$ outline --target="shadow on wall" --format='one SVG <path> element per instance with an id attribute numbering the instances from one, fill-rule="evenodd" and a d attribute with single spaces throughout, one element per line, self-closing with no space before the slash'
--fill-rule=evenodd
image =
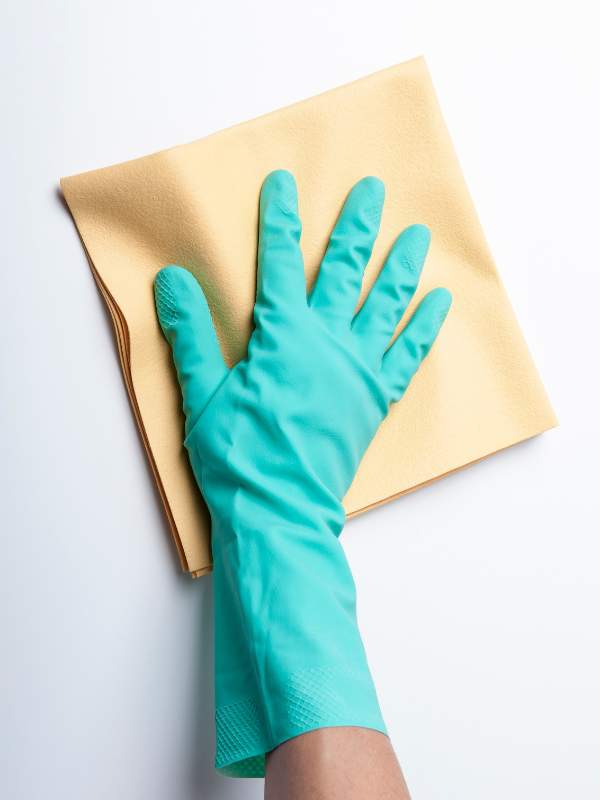
<path id="1" fill-rule="evenodd" d="M 263 799 L 264 783 L 262 779 L 236 779 L 223 777 L 214 768 L 215 743 L 214 716 L 213 607 L 212 576 L 206 576 L 194 581 L 194 586 L 198 588 L 200 617 L 196 632 L 196 644 L 193 650 L 197 658 L 197 665 L 194 671 L 196 678 L 196 690 L 190 704 L 192 708 L 189 718 L 193 727 L 186 738 L 190 743 L 189 751 L 186 755 L 187 767 L 189 771 L 189 792 L 186 797 L 190 800 L 254 800 Z M 181 580 L 189 583 L 189 577 L 181 574 Z"/>

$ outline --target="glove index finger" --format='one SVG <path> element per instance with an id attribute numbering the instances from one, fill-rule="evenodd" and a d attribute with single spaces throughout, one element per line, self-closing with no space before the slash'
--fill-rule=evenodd
<path id="1" fill-rule="evenodd" d="M 306 285 L 302 252 L 300 247 L 301 229 L 301 222 L 299 217 L 297 187 L 293 175 L 286 170 L 276 170 L 267 176 L 261 188 L 259 214 L 258 266 L 256 308 L 259 320 L 262 311 L 283 305 L 288 307 L 297 303 L 306 304 Z"/>
<path id="2" fill-rule="evenodd" d="M 227 373 L 228 368 L 224 362 L 205 295 L 193 275 L 187 270 L 178 266 L 167 266 L 156 275 L 154 282 L 155 303 L 160 324 L 164 334 L 172 349 L 172 353 L 183 397 L 183 407 L 186 418 L 186 433 L 192 428 L 210 398 Z"/>

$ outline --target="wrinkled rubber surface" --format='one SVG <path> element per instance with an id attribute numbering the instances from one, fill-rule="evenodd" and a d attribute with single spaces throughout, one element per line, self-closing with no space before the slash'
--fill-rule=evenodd
<path id="1" fill-rule="evenodd" d="M 253 332 L 245 358 L 229 370 L 222 358 L 206 300 L 195 278 L 182 267 L 166 267 L 155 278 L 155 297 L 160 323 L 172 350 L 182 392 L 186 422 L 185 443 L 195 476 L 211 513 L 215 608 L 216 767 L 233 776 L 264 775 L 264 755 L 286 739 L 323 726 L 355 725 L 386 732 L 356 621 L 354 582 L 338 538 L 345 522 L 342 501 L 367 447 L 392 402 L 399 400 L 432 344 L 450 307 L 450 294 L 442 288 L 428 294 L 391 348 L 390 338 L 416 287 L 429 243 L 429 230 L 418 224 L 401 233 L 362 309 L 355 314 L 363 273 L 378 231 L 384 196 L 383 184 L 376 178 L 365 178 L 351 190 L 334 230 L 314 288 L 307 297 L 301 250 L 296 185 L 289 172 L 277 171 L 268 176 L 261 191 L 257 291 Z"/>

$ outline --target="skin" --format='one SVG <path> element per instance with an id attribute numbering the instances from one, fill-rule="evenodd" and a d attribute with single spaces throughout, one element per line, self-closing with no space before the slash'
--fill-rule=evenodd
<path id="1" fill-rule="evenodd" d="M 388 737 L 374 730 L 356 727 L 321 728 L 293 738 L 278 747 L 267 756 L 265 787 L 265 800 L 367 800 L 410 800 L 410 796 L 398 762 Z"/>

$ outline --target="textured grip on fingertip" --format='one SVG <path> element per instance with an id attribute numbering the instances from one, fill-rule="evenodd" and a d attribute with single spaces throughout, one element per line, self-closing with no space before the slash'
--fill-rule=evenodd
<path id="1" fill-rule="evenodd" d="M 162 270 L 156 277 L 154 284 L 154 289 L 156 305 L 161 325 L 163 329 L 172 327 L 178 320 L 178 310 L 170 278 L 167 270 Z"/>

